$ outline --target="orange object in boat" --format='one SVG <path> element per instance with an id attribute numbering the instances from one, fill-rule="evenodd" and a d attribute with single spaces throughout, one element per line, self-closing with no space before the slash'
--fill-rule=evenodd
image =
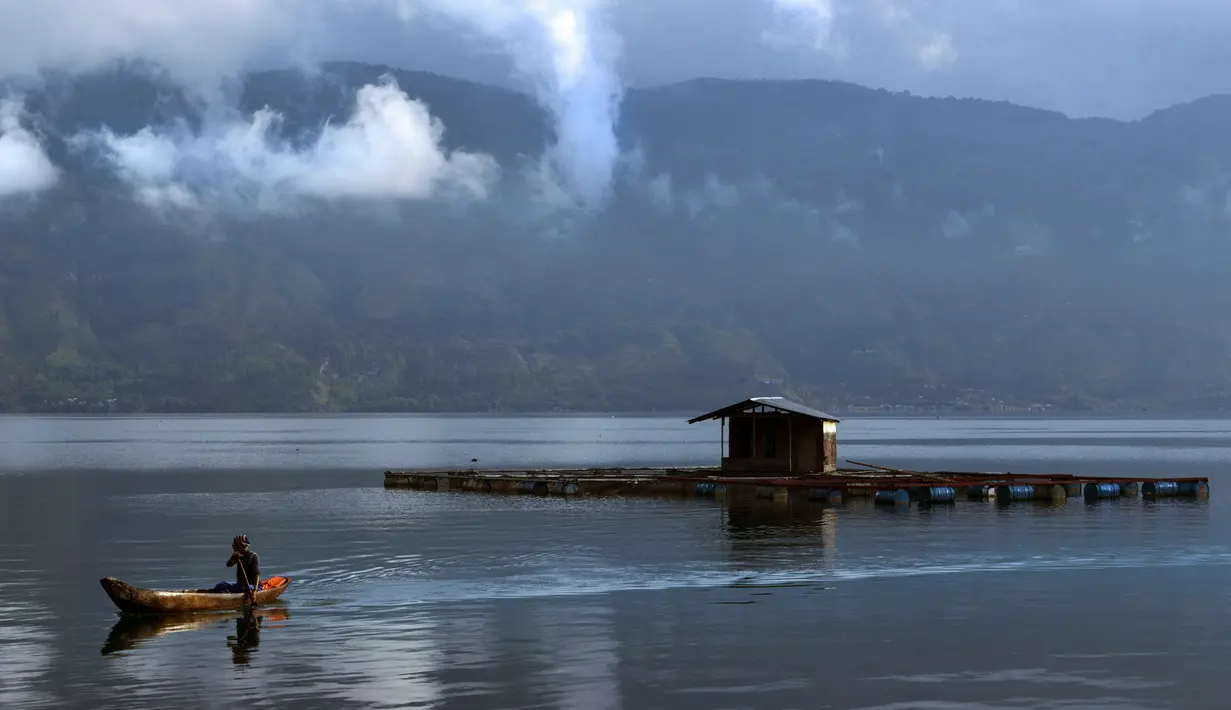
<path id="1" fill-rule="evenodd" d="M 261 590 L 269 589 L 280 586 L 287 581 L 285 577 L 279 576 L 275 576 L 261 581 L 260 586 Z"/>

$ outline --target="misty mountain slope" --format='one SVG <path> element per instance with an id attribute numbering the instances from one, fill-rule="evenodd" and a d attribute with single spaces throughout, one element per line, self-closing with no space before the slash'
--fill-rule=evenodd
<path id="1" fill-rule="evenodd" d="M 473 83 L 355 63 L 334 63 L 316 75 L 265 71 L 233 88 L 243 121 L 267 106 L 282 116 L 272 129 L 291 146 L 306 146 L 353 114 L 356 91 L 389 73 L 443 125 L 444 148 L 493 156 L 504 177 L 484 200 L 311 200 L 284 210 L 152 209 L 80 137 L 82 131 L 199 130 L 207 107 L 148 75 L 122 71 L 51 82 L 25 104 L 65 176 L 37 198 L 0 202 L 0 405 L 9 411 L 90 408 L 110 398 L 119 409 L 218 411 L 692 409 L 755 392 L 785 391 L 827 407 L 879 403 L 957 407 L 1039 402 L 1064 407 L 1221 408 L 1231 395 L 1231 294 L 1226 285 L 1231 145 L 1223 133 L 1229 103 L 1219 97 L 1166 109 L 1135 123 L 1078 119 L 1004 103 L 915 97 L 831 82 L 748 82 L 704 80 L 628 93 L 621 110 L 620 140 L 634 155 L 604 211 L 590 217 L 554 212 L 535 190 L 534 162 L 554 140 L 551 120 L 528 96 Z"/>

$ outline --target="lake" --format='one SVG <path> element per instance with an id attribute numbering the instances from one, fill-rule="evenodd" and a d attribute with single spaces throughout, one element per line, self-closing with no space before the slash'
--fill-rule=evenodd
<path id="1" fill-rule="evenodd" d="M 1210 477 L 1211 500 L 1069 502 L 1061 506 L 960 501 L 952 506 L 893 508 L 858 503 L 786 514 L 769 508 L 731 509 L 714 500 L 564 499 L 382 489 L 386 468 L 539 466 L 712 464 L 718 455 L 718 425 L 685 425 L 682 417 L 349 416 L 345 417 L 13 417 L 0 417 L 0 708 L 81 707 L 512 708 L 879 708 L 1222 708 L 1231 575 L 1231 530 L 1223 487 L 1231 457 L 1231 420 L 845 419 L 839 427 L 839 458 L 919 468 Z M 105 575 L 152 587 L 199 587 L 235 577 L 225 565 L 231 538 L 242 531 L 261 555 L 263 572 L 296 579 L 282 601 L 250 620 L 234 615 L 162 622 L 122 620 L 97 583 Z"/>

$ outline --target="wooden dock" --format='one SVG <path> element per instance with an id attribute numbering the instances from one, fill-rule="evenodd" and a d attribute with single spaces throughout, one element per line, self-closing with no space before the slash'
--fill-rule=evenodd
<path id="1" fill-rule="evenodd" d="M 705 480 L 719 472 L 718 467 L 694 468 L 627 468 L 442 470 L 408 471 L 385 471 L 384 487 L 434 491 L 461 491 L 495 493 L 579 496 L 680 496 L 689 494 L 689 483 Z"/>
<path id="2" fill-rule="evenodd" d="M 736 496 L 776 500 L 801 499 L 836 505 L 849 498 L 862 498 L 889 504 L 925 504 L 952 503 L 959 499 L 993 499 L 1005 503 L 1039 500 L 1058 502 L 1077 497 L 1089 501 L 1128 497 L 1209 499 L 1208 477 L 1161 478 L 1084 476 L 1068 474 L 1025 474 L 974 472 L 923 472 L 861 464 L 864 468 L 835 470 L 827 473 L 798 476 L 764 475 L 724 475 L 720 467 L 674 468 L 497 469 L 385 471 L 385 488 L 572 497 L 627 496 L 713 497 Z"/>

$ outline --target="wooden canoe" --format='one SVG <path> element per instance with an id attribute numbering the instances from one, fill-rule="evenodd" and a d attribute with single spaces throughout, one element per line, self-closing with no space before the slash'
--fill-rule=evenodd
<path id="1" fill-rule="evenodd" d="M 244 608 L 247 604 L 247 596 L 241 593 L 221 593 L 208 589 L 186 590 L 155 590 L 139 588 L 112 577 L 106 577 L 99 581 L 108 596 L 122 612 L 137 614 L 161 614 L 231 610 Z M 256 604 L 261 605 L 274 601 L 284 593 L 291 583 L 290 578 L 284 578 L 280 585 L 258 591 L 254 594 Z"/>

